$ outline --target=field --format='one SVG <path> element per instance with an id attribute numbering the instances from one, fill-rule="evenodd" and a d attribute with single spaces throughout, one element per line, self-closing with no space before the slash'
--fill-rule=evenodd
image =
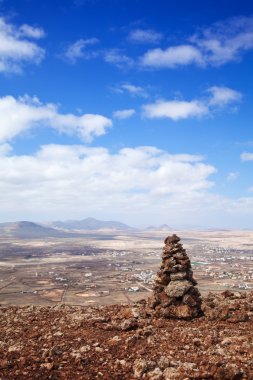
<path id="1" fill-rule="evenodd" d="M 48 238 L 30 240 L 24 239 L 0 238 L 0 305 L 51 305 L 59 303 L 64 303 L 72 305 L 107 305 L 139 300 L 147 297 L 152 289 L 152 282 L 159 266 L 163 240 L 168 235 L 165 231 L 125 232 L 100 231 L 102 232 L 84 233 L 79 237 L 63 238 Z M 202 294 L 212 291 L 222 291 L 228 289 L 235 291 L 253 289 L 253 231 L 174 231 L 182 238 L 182 242 L 192 261 L 194 275 L 198 282 L 198 286 Z"/>

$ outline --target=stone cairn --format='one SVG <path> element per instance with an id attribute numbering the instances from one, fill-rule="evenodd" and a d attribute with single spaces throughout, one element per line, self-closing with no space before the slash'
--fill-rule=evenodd
<path id="1" fill-rule="evenodd" d="M 165 245 L 162 254 L 162 262 L 156 278 L 153 292 L 153 296 L 149 300 L 149 305 L 156 316 L 166 318 L 191 319 L 202 315 L 201 304 L 201 296 L 196 286 L 197 282 L 193 278 L 193 273 L 191 269 L 191 262 L 185 250 L 180 242 L 180 238 L 174 234 L 172 236 L 168 236 L 164 241 Z"/>

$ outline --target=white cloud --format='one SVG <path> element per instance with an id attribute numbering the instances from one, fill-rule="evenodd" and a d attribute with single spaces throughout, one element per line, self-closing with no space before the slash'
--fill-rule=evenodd
<path id="1" fill-rule="evenodd" d="M 29 25 L 25 24 L 24 24 L 20 26 L 19 31 L 20 36 L 24 37 L 28 37 L 36 39 L 40 39 L 44 37 L 45 37 L 45 31 L 41 28 L 37 27 L 33 27 Z"/>
<path id="2" fill-rule="evenodd" d="M 227 177 L 227 181 L 230 182 L 234 182 L 239 176 L 239 172 L 230 172 Z"/>
<path id="3" fill-rule="evenodd" d="M 174 68 L 187 65 L 194 64 L 201 67 L 209 66 L 220 66 L 227 63 L 240 60 L 244 52 L 253 49 L 253 17 L 235 17 L 224 21 L 216 23 L 209 28 L 203 29 L 188 38 L 186 43 L 180 44 L 163 49 L 152 49 L 146 52 L 140 59 L 141 65 L 145 67 L 158 68 Z"/>
<path id="4" fill-rule="evenodd" d="M 184 119 L 194 117 L 200 117 L 204 115 L 208 114 L 208 108 L 202 103 L 198 101 L 185 101 L 173 100 L 171 101 L 157 101 L 156 103 L 148 104 L 143 106 L 144 116 L 150 118 L 169 118 L 175 121 L 180 119 Z"/>
<path id="5" fill-rule="evenodd" d="M 215 194 L 210 176 L 216 172 L 215 168 L 203 161 L 203 157 L 189 154 L 171 154 L 153 147 L 147 147 L 125 148 L 113 153 L 104 148 L 99 147 L 95 148 L 80 146 L 46 145 L 33 155 L 14 155 L 7 146 L 3 148 L 0 157 L 0 197 L 1 220 L 29 220 L 81 219 L 88 216 L 93 216 L 103 219 L 118 219 L 134 225 L 140 224 L 144 225 L 165 223 L 175 226 L 182 224 L 224 227 L 246 227 L 252 225 L 253 197 L 249 197 L 230 199 Z"/>
<path id="6" fill-rule="evenodd" d="M 205 116 L 214 112 L 221 107 L 227 106 L 240 100 L 242 96 L 239 92 L 231 89 L 227 87 L 223 87 L 213 86 L 206 91 L 210 94 L 209 98 L 204 98 L 201 100 L 193 100 L 189 101 L 181 100 L 159 100 L 154 103 L 147 104 L 142 106 L 143 112 L 144 117 L 151 118 L 167 118 L 171 119 L 175 121 L 182 119 L 193 118 L 199 118 Z"/>
<path id="7" fill-rule="evenodd" d="M 232 216 L 234 215 L 237 219 L 241 218 L 246 219 L 247 216 L 249 216 L 249 219 L 247 219 L 251 222 L 247 224 L 249 225 L 251 229 L 252 223 L 253 202 L 253 197 L 239 197 L 241 198 L 231 199 L 232 200 L 225 199 L 223 205 L 223 210 Z M 237 226 L 239 225 L 238 223 Z"/>
<path id="8" fill-rule="evenodd" d="M 74 63 L 79 59 L 81 58 L 85 59 L 88 59 L 96 57 L 98 53 L 93 51 L 87 51 L 86 47 L 91 46 L 96 44 L 100 41 L 99 40 L 95 38 L 92 38 L 88 39 L 80 39 L 75 42 L 67 47 L 63 56 L 71 62 Z"/>
<path id="9" fill-rule="evenodd" d="M 131 117 L 136 113 L 134 109 L 123 109 L 125 110 L 120 110 L 116 111 L 113 113 L 113 117 L 119 119 L 127 119 Z"/>
<path id="10" fill-rule="evenodd" d="M 205 57 L 207 63 L 215 66 L 219 66 L 231 61 L 235 61 L 240 60 L 242 53 L 245 51 L 253 49 L 253 17 L 235 17 L 224 21 L 216 23 L 209 28 L 204 29 L 191 37 L 191 41 L 197 45 Z"/>
<path id="11" fill-rule="evenodd" d="M 198 49 L 193 46 L 189 45 L 183 45 L 177 46 L 170 47 L 164 50 L 159 48 L 150 50 L 146 52 L 140 61 L 142 66 L 158 68 L 173 68 L 179 66 L 183 66 L 191 64 L 203 65 L 204 63 L 202 56 Z"/>
<path id="12" fill-rule="evenodd" d="M 23 132 L 39 125 L 42 125 L 53 128 L 60 132 L 70 134 L 76 134 L 85 141 L 89 141 L 96 136 L 103 135 L 112 124 L 111 120 L 101 115 L 91 114 L 85 114 L 77 116 L 73 114 L 62 114 L 58 112 L 58 107 L 54 104 L 42 104 L 37 97 L 31 98 L 26 96 L 16 99 L 11 96 L 6 96 L 1 98 L 0 99 L 0 122 L 1 126 L 0 135 L 0 141 L 8 141 Z"/>
<path id="13" fill-rule="evenodd" d="M 228 104 L 240 101 L 243 95 L 239 92 L 227 87 L 217 86 L 213 86 L 208 89 L 208 92 L 212 94 L 210 101 L 209 100 L 209 105 L 214 106 L 218 106 L 220 107 L 225 106 Z"/>
<path id="14" fill-rule="evenodd" d="M 12 150 L 12 148 L 10 144 L 6 143 L 2 144 L 0 144 L 0 156 L 5 156 L 9 154 Z"/>
<path id="15" fill-rule="evenodd" d="M 163 35 L 151 29 L 134 29 L 129 33 L 128 38 L 131 42 L 140 43 L 148 43 L 155 44 L 160 42 L 163 37 Z"/>
<path id="16" fill-rule="evenodd" d="M 104 57 L 105 62 L 112 64 L 121 69 L 122 69 L 130 67 L 134 64 L 134 62 L 131 58 L 124 54 L 121 50 L 117 49 L 110 49 L 106 51 L 105 50 Z"/>
<path id="17" fill-rule="evenodd" d="M 130 83 L 124 83 L 120 85 L 112 88 L 113 92 L 122 93 L 126 92 L 130 95 L 134 97 L 139 97 L 146 98 L 148 97 L 148 93 L 147 92 L 143 87 L 134 85 Z"/>
<path id="18" fill-rule="evenodd" d="M 44 33 L 42 29 L 38 28 L 34 28 L 28 25 L 23 25 L 19 28 L 13 25 L 14 24 L 7 23 L 3 17 L 0 17 L 0 72 L 7 72 L 18 73 L 22 72 L 23 66 L 28 63 L 33 63 L 37 64 L 41 62 L 45 55 L 45 51 L 34 42 L 32 42 L 27 38 L 41 38 Z"/>
<path id="19" fill-rule="evenodd" d="M 241 160 L 244 161 L 253 161 L 253 153 L 245 152 L 243 152 L 240 157 L 241 157 Z"/>
<path id="20" fill-rule="evenodd" d="M 214 167 L 203 162 L 203 158 L 199 156 L 183 155 L 173 155 L 153 147 L 124 148 L 115 153 L 110 153 L 106 148 L 89 148 L 80 146 L 45 145 L 35 155 L 7 156 L 0 157 L 0 190 L 2 195 L 0 201 L 1 217 L 15 215 L 15 218 L 31 218 L 35 214 L 36 218 L 81 217 L 102 212 L 112 216 L 117 212 L 121 215 L 134 214 L 143 220 L 154 213 L 161 213 L 165 215 L 171 208 L 176 213 L 189 207 L 200 199 L 213 184 L 208 177 L 216 171 Z"/>

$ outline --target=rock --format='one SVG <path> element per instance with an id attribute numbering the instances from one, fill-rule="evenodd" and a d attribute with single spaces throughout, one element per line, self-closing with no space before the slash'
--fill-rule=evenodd
<path id="1" fill-rule="evenodd" d="M 194 318 L 198 316 L 198 311 L 196 308 L 181 304 L 179 305 L 172 305 L 168 307 L 163 309 L 163 316 L 166 318 L 189 319 L 190 319 Z"/>
<path id="2" fill-rule="evenodd" d="M 85 345 L 81 347 L 79 351 L 82 353 L 84 353 L 90 351 L 91 348 L 90 345 Z"/>
<path id="3" fill-rule="evenodd" d="M 199 290 L 195 287 L 191 287 L 191 289 L 184 295 L 183 299 L 183 303 L 193 308 L 198 306 L 198 300 L 200 296 Z"/>
<path id="4" fill-rule="evenodd" d="M 54 366 L 54 364 L 52 363 L 44 363 L 41 365 L 44 369 L 45 368 L 48 370 L 52 370 Z"/>
<path id="5" fill-rule="evenodd" d="M 7 368 L 8 366 L 8 360 L 6 359 L 0 359 L 0 369 Z"/>
<path id="6" fill-rule="evenodd" d="M 238 368 L 236 364 L 231 364 L 229 363 L 217 369 L 216 373 L 215 374 L 215 378 L 219 380 L 239 380 L 243 378 L 243 370 L 242 372 L 240 368 Z"/>
<path id="7" fill-rule="evenodd" d="M 164 369 L 170 366 L 170 360 L 172 359 L 164 356 L 161 356 L 159 359 L 158 364 L 161 369 Z"/>
<path id="8" fill-rule="evenodd" d="M 164 380 L 182 380 L 181 374 L 180 373 L 176 368 L 172 367 L 169 367 L 165 369 L 163 373 Z"/>
<path id="9" fill-rule="evenodd" d="M 147 373 L 147 375 L 148 379 L 153 380 L 161 380 L 163 376 L 163 373 L 159 367 L 156 367 L 155 369 Z"/>
<path id="10" fill-rule="evenodd" d="M 165 292 L 169 297 L 173 298 L 173 297 L 177 298 L 179 297 L 183 297 L 186 292 L 190 289 L 193 287 L 191 286 L 193 286 L 191 282 L 186 280 L 181 280 L 183 281 L 171 281 L 165 289 Z"/>
<path id="11" fill-rule="evenodd" d="M 174 244 L 180 241 L 180 239 L 177 235 L 173 234 L 172 236 L 168 236 L 164 241 L 165 246 L 166 245 L 170 243 Z"/>
<path id="12" fill-rule="evenodd" d="M 123 367 L 125 367 L 127 364 L 126 360 L 122 359 L 121 360 L 117 359 L 116 362 L 117 363 L 121 365 Z"/>
<path id="13" fill-rule="evenodd" d="M 134 363 L 133 369 L 134 373 L 134 376 L 137 378 L 141 378 L 144 373 L 148 369 L 147 362 L 143 359 L 136 359 Z"/>
<path id="14" fill-rule="evenodd" d="M 120 330 L 125 331 L 133 330 L 138 328 L 139 327 L 139 323 L 138 322 L 135 318 L 130 318 L 132 319 L 127 319 L 122 322 L 120 326 Z"/>
<path id="15" fill-rule="evenodd" d="M 172 274 L 170 276 L 171 281 L 174 281 L 183 280 L 187 279 L 188 275 L 189 274 L 185 271 L 186 272 L 180 272 Z"/>
<path id="16" fill-rule="evenodd" d="M 133 366 L 134 376 L 137 378 L 142 378 L 144 373 L 145 373 L 144 377 L 149 370 L 149 372 L 155 368 L 155 362 L 146 360 L 144 359 L 136 359 Z M 153 380 L 159 380 L 154 378 L 153 378 Z M 150 378 L 149 376 L 148 378 Z"/>
<path id="17" fill-rule="evenodd" d="M 95 351 L 98 352 L 102 352 L 105 350 L 101 347 L 95 347 Z"/>
<path id="18" fill-rule="evenodd" d="M 149 299 L 148 306 L 154 310 L 155 315 L 166 318 L 191 319 L 202 315 L 201 304 L 201 297 L 197 288 L 195 287 L 197 283 L 193 278 L 193 274 L 190 260 L 185 250 L 179 242 L 180 238 L 174 234 L 172 236 L 168 236 L 164 241 L 165 245 L 163 249 L 161 266 L 157 274 L 153 291 L 153 296 Z"/>

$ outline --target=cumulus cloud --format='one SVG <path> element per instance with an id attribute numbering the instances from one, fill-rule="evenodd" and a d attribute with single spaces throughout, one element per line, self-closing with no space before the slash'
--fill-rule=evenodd
<path id="1" fill-rule="evenodd" d="M 37 27 L 33 27 L 27 24 L 24 24 L 20 26 L 19 31 L 19 35 L 23 37 L 29 37 L 35 39 L 40 39 L 44 37 L 45 37 L 45 31 L 41 28 Z"/>
<path id="2" fill-rule="evenodd" d="M 241 157 L 241 160 L 244 161 L 253 161 L 253 153 L 245 152 L 243 152 L 240 157 Z"/>
<path id="3" fill-rule="evenodd" d="M 154 44 L 159 43 L 163 38 L 163 37 L 162 33 L 159 33 L 154 30 L 150 29 L 135 29 L 131 31 L 128 36 L 128 40 L 135 43 L 142 43 L 147 44 L 145 43 Z"/>
<path id="4" fill-rule="evenodd" d="M 198 101 L 188 101 L 190 102 L 184 101 L 173 100 L 171 101 L 158 101 L 154 103 L 145 105 L 143 106 L 144 116 L 150 118 L 169 118 L 176 121 L 176 120 L 189 118 L 194 117 L 200 117 L 208 113 L 208 108 L 202 103 Z"/>
<path id="5" fill-rule="evenodd" d="M 21 73 L 24 65 L 30 63 L 39 64 L 44 57 L 45 51 L 34 42 L 29 39 L 38 39 L 44 37 L 44 31 L 40 28 L 35 28 L 26 24 L 22 25 L 18 27 L 5 21 L 4 17 L 0 17 L 0 72 L 7 73 Z"/>
<path id="6" fill-rule="evenodd" d="M 185 66 L 191 64 L 203 65 L 204 63 L 203 58 L 199 50 L 193 46 L 189 45 L 182 45 L 180 46 L 173 46 L 168 48 L 164 50 L 159 48 L 150 50 L 145 53 L 143 57 L 141 57 L 140 62 L 141 65 L 146 67 L 163 68 L 174 68 L 180 66 Z"/>
<path id="7" fill-rule="evenodd" d="M 209 177 L 216 171 L 214 167 L 203 162 L 203 157 L 185 154 L 179 155 L 173 155 L 153 147 L 124 148 L 112 154 L 106 148 L 78 146 L 45 145 L 35 155 L 8 155 L 0 157 L 0 174 L 1 178 L 0 189 L 2 195 L 0 201 L 2 215 L 15 212 L 16 217 L 21 214 L 27 218 L 36 212 L 37 217 L 55 218 L 63 215 L 69 217 L 69 211 L 76 217 L 96 213 L 100 210 L 111 215 L 116 212 L 125 215 L 135 213 L 142 218 L 154 212 L 163 213 L 172 207 L 175 211 L 184 206 L 192 207 L 193 198 L 196 202 L 213 184 Z M 69 210 L 67 216 L 65 209 Z M 37 211 L 41 209 L 41 214 Z"/>
<path id="8" fill-rule="evenodd" d="M 207 91 L 212 95 L 209 102 L 209 105 L 214 106 L 220 106 L 218 107 L 226 106 L 227 104 L 236 102 L 240 101 L 242 97 L 241 93 L 237 91 L 227 87 L 217 86 L 212 86 L 214 87 L 210 87 Z"/>
<path id="9" fill-rule="evenodd" d="M 104 54 L 104 58 L 105 62 L 112 64 L 121 69 L 127 68 L 133 66 L 134 62 L 133 59 L 124 54 L 120 49 L 107 49 Z"/>
<path id="10" fill-rule="evenodd" d="M 32 155 L 15 155 L 6 144 L 0 151 L 0 188 L 1 196 L 0 200 L 1 216 L 2 220 L 49 220 L 73 218 L 80 219 L 92 215 L 102 219 L 112 218 L 122 220 L 131 224 L 143 225 L 169 223 L 174 226 L 182 223 L 195 224 L 236 227 L 241 226 L 246 227 L 252 225 L 253 197 L 246 197 L 234 199 L 225 198 L 215 194 L 214 184 L 211 176 L 217 171 L 214 167 L 204 161 L 203 157 L 197 155 L 183 154 L 172 154 L 154 147 L 147 147 L 125 148 L 113 153 L 104 148 L 96 147 L 52 145 L 42 146 L 39 151 Z"/>
<path id="11" fill-rule="evenodd" d="M 87 48 L 88 46 L 92 46 L 98 43 L 100 41 L 96 38 L 91 38 L 87 39 L 80 39 L 73 43 L 67 46 L 67 47 L 64 53 L 64 57 L 71 62 L 74 63 L 80 58 L 85 59 L 90 59 L 96 57 L 98 53 L 95 51 L 88 51 Z"/>
<path id="12" fill-rule="evenodd" d="M 142 106 L 143 112 L 143 116 L 151 119 L 156 118 L 167 118 L 171 119 L 175 121 L 182 119 L 193 118 L 199 118 L 207 115 L 215 111 L 221 107 L 227 106 L 234 103 L 239 101 L 242 95 L 239 92 L 226 87 L 221 87 L 215 86 L 208 89 L 207 91 L 210 95 L 209 98 L 204 98 L 201 100 L 193 100 L 189 101 L 181 100 L 159 100 L 154 103 L 147 104 Z"/>
<path id="13" fill-rule="evenodd" d="M 198 46 L 204 56 L 207 63 L 215 66 L 219 66 L 231 61 L 236 61 L 240 60 L 242 53 L 253 48 L 253 17 L 235 17 L 224 21 L 213 24 L 210 28 L 203 29 L 190 38 L 193 43 Z"/>
<path id="14" fill-rule="evenodd" d="M 27 130 L 35 127 L 39 125 L 43 125 L 47 127 L 53 128 L 60 132 L 68 134 L 76 134 L 85 141 L 89 141 L 98 136 L 103 135 L 112 124 L 111 120 L 101 115 L 93 114 L 73 115 L 75 114 L 63 114 L 59 113 L 58 108 L 55 104 L 44 104 L 40 102 L 38 98 L 26 96 L 18 98 L 17 99 L 11 96 L 6 96 L 1 98 L 0 99 L 0 122 L 1 126 L 0 133 L 0 142 L 6 141 L 10 140 L 19 134 Z"/>
<path id="15" fill-rule="evenodd" d="M 0 156 L 5 156 L 9 154 L 12 150 L 12 148 L 10 144 L 6 143 L 2 144 L 0 144 Z"/>
<path id="16" fill-rule="evenodd" d="M 134 85 L 130 83 L 123 83 L 113 88 L 113 91 L 119 93 L 125 93 L 125 92 L 134 97 L 138 97 L 147 98 L 148 96 L 148 94 L 144 87 Z"/>
<path id="17" fill-rule="evenodd" d="M 113 117 L 119 119 L 127 119 L 131 117 L 135 114 L 135 110 L 133 109 L 126 109 L 122 110 L 118 110 L 113 113 Z"/>
<path id="18" fill-rule="evenodd" d="M 193 64 L 202 67 L 209 66 L 220 66 L 227 63 L 240 60 L 244 52 L 253 49 L 253 17 L 235 17 L 224 21 L 216 23 L 209 28 L 205 28 L 201 29 L 193 35 L 188 37 L 187 41 L 174 46 L 170 46 L 165 49 L 152 49 L 146 52 L 140 59 L 141 65 L 145 67 L 160 68 L 173 68 Z"/>

